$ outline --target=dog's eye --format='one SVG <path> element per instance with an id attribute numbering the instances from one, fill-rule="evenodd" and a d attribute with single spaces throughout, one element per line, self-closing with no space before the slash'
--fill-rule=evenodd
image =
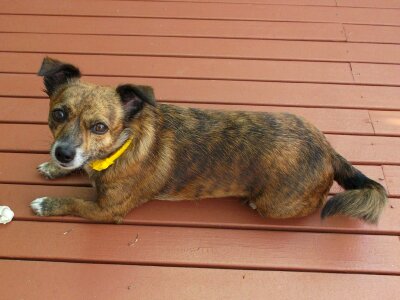
<path id="1" fill-rule="evenodd" d="M 52 111 L 52 118 L 57 122 L 63 122 L 67 119 L 67 115 L 66 112 L 61 109 L 56 109 Z"/>
<path id="2" fill-rule="evenodd" d="M 103 123 L 97 123 L 91 127 L 91 131 L 96 134 L 103 134 L 107 132 L 108 130 L 108 126 Z"/>

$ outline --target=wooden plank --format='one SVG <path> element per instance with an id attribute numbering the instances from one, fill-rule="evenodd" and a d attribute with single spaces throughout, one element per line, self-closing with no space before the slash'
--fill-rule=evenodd
<path id="1" fill-rule="evenodd" d="M 33 260 L 55 260 L 89 262 L 100 262 L 132 264 L 229 268 L 297 270 L 384 274 L 400 274 L 400 256 L 397 236 L 310 233 L 272 231 L 166 227 L 123 225 L 79 224 L 19 221 L 0 227 L 0 236 L 3 241 L 0 245 L 0 258 L 21 258 Z"/>
<path id="2" fill-rule="evenodd" d="M 131 55 L 150 56 L 165 56 L 219 58 L 261 59 L 276 60 L 302 60 L 309 61 L 352 62 L 395 63 L 400 63 L 400 45 L 379 44 L 324 42 L 277 41 L 269 40 L 249 40 L 227 39 L 155 37 L 123 36 L 75 35 L 58 34 L 0 33 L 0 38 L 5 42 L 0 45 L 0 51 L 21 52 L 56 53 Z M 19 53 L 18 57 L 24 55 Z M 68 43 L 63 42 L 68 39 Z"/>
<path id="3" fill-rule="evenodd" d="M 396 111 L 369 111 L 369 115 L 370 115 L 374 130 L 376 134 L 388 135 L 399 136 L 400 134 L 400 112 Z"/>
<path id="4" fill-rule="evenodd" d="M 305 231 L 322 232 L 339 232 L 371 234 L 400 234 L 400 207 L 398 199 L 389 199 L 389 204 L 382 214 L 378 225 L 369 225 L 361 221 L 342 217 L 329 218 L 321 222 L 319 211 L 310 216 L 303 218 L 276 220 L 261 217 L 258 213 L 242 204 L 239 199 L 231 198 L 205 199 L 198 201 L 150 201 L 129 213 L 124 220 L 124 224 L 180 226 L 222 228 Z M 34 216 L 29 206 L 30 202 L 34 199 L 45 196 L 54 196 L 69 197 L 74 196 L 92 200 L 95 199 L 95 192 L 92 188 L 84 187 L 56 186 L 28 185 L 0 184 L 0 196 L 2 200 L 2 205 L 6 205 L 12 208 L 15 214 L 15 220 L 77 222 L 90 222 L 87 220 L 74 217 L 40 217 Z"/>
<path id="5" fill-rule="evenodd" d="M 389 43 L 400 44 L 400 27 L 382 26 L 355 25 L 343 24 L 344 28 L 348 41 L 355 42 L 360 42 L 383 43 Z"/>
<path id="6" fill-rule="evenodd" d="M 34 153 L 47 153 L 50 147 L 53 140 L 52 136 L 49 129 L 46 125 L 6 124 L 0 124 L 0 151 L 11 152 L 20 151 L 24 149 L 27 151 Z"/>
<path id="7" fill-rule="evenodd" d="M 377 84 L 396 85 L 400 85 L 400 65 L 391 65 L 373 64 L 355 63 L 351 63 L 352 68 L 352 72 L 354 76 L 355 81 L 360 83 L 367 84 Z"/>
<path id="8" fill-rule="evenodd" d="M 387 180 L 387 187 L 390 194 L 397 197 L 400 197 L 400 167 L 398 166 L 383 166 L 384 175 Z"/>
<path id="9" fill-rule="evenodd" d="M 363 136 L 338 135 L 334 135 L 328 134 L 326 137 L 338 153 L 342 153 L 346 158 L 354 163 L 360 163 L 379 164 L 383 163 L 392 164 L 399 164 L 400 162 L 400 144 L 400 138 L 394 137 Z"/>
<path id="10" fill-rule="evenodd" d="M 15 123 L 34 123 L 47 124 L 48 113 L 49 107 L 49 99 L 22 98 L 18 98 L 0 97 L 0 122 Z"/>
<path id="11" fill-rule="evenodd" d="M 157 97 L 160 101 L 232 104 L 316 107 L 349 108 L 396 110 L 400 109 L 398 98 L 400 87 L 368 86 L 336 85 L 269 82 L 255 82 L 208 80 L 189 80 L 117 77 L 103 77 L 89 76 L 82 79 L 95 83 L 106 85 L 116 85 L 129 82 L 139 84 L 152 85 L 155 89 Z M 31 74 L 0 74 L 0 96 L 37 97 L 46 97 L 41 90 L 43 85 L 41 77 Z"/>
<path id="12" fill-rule="evenodd" d="M 345 41 L 346 39 L 341 25 L 330 23 L 303 23 L 281 22 L 233 21 L 170 19 L 124 18 L 55 16 L 5 15 L 0 15 L 0 27 L 2 32 L 21 32 L 87 34 L 115 35 L 158 36 L 203 37 L 245 39 L 311 40 L 336 41 Z M 127 42 L 125 46 L 131 46 Z M 63 44 L 67 46 L 68 42 Z"/>
<path id="13" fill-rule="evenodd" d="M 361 7 L 382 8 L 400 8 L 400 1 L 396 0 L 381 0 L 377 1 L 373 0 L 336 0 L 337 6 L 352 7 Z"/>
<path id="14" fill-rule="evenodd" d="M 77 65 L 88 75 L 129 76 L 166 78 L 199 79 L 239 80 L 274 81 L 309 82 L 342 83 L 354 83 L 349 65 L 345 63 L 335 63 L 288 61 L 271 61 L 249 60 L 218 59 L 185 58 L 163 57 L 144 57 L 93 55 L 74 55 L 58 54 L 57 58 Z M 43 59 L 43 54 L 23 53 L 0 53 L 0 58 L 3 62 L 0 67 L 0 72 L 19 73 L 36 73 Z"/>
<path id="15" fill-rule="evenodd" d="M 94 5 L 90 2 L 49 1 L 41 0 L 33 2 L 25 0 L 6 0 L 0 8 L 0 14 L 61 15 L 94 16 L 127 17 L 178 18 L 201 19 L 244 20 L 287 21 L 316 22 L 366 24 L 395 25 L 400 25 L 400 11 L 395 9 L 382 9 L 335 7 L 298 6 L 276 5 L 231 4 L 223 3 L 177 3 L 146 2 L 136 1 L 132 2 L 122 1 L 105 1 L 98 5 Z"/>
<path id="16" fill-rule="evenodd" d="M 49 180 L 41 177 L 38 173 L 36 169 L 38 165 L 50 159 L 49 154 L 32 154 L 30 155 L 18 153 L 0 153 L 0 182 L 5 183 L 25 183 L 42 184 L 67 185 L 90 186 L 87 176 L 80 176 L 83 172 L 59 179 Z"/>
<path id="17" fill-rule="evenodd" d="M 318 6 L 336 6 L 336 2 L 333 0 L 194 0 L 196 1 L 190 0 L 156 0 L 162 2 L 189 2 L 222 3 L 226 3 L 247 4 L 245 3 L 252 4 L 275 5 L 297 5 L 301 6 L 305 5 Z M 136 0 L 119 0 L 122 1 L 138 1 Z"/>
<path id="18" fill-rule="evenodd" d="M 269 297 L 276 299 L 338 299 L 348 297 L 355 299 L 363 299 L 383 297 L 387 299 L 395 299 L 400 291 L 400 280 L 399 276 L 351 274 L 286 272 L 280 271 L 230 270 L 197 268 L 182 268 L 126 265 L 88 264 L 1 260 L 0 266 L 4 272 L 0 273 L 0 280 L 7 288 L 2 293 L 3 299 L 101 299 L 132 299 L 132 295 L 138 299 L 222 299 L 226 298 L 234 300 L 249 299 L 263 299 L 267 293 Z M 157 282 L 157 289 L 154 288 L 154 282 Z M 300 285 L 302 291 L 299 293 Z M 315 288 L 316 283 L 319 288 Z"/>
<path id="19" fill-rule="evenodd" d="M 400 138 L 396 137 L 363 136 L 343 135 L 339 135 L 327 134 L 326 136 L 329 141 L 336 150 L 348 159 L 354 163 L 365 164 L 400 164 L 400 152 L 396 150 L 400 148 Z M 19 152 L 42 153 L 47 153 L 53 140 L 47 125 L 15 124 L 0 124 L 0 151 L 5 152 Z"/>
<path id="20" fill-rule="evenodd" d="M 87 176 L 82 176 L 78 173 L 62 178 L 51 180 L 44 179 L 37 172 L 36 167 L 40 164 L 50 159 L 48 154 L 37 154 L 15 153 L 0 153 L 0 183 L 34 184 L 49 185 L 67 185 L 90 186 Z M 355 166 L 368 176 L 384 184 L 384 177 L 381 166 L 357 165 Z M 333 193 L 339 192 L 340 190 L 338 186 L 334 185 L 331 191 Z M 24 172 L 20 172 L 20 170 L 24 170 Z"/>
<path id="21" fill-rule="evenodd" d="M 204 104 L 194 103 L 175 103 L 179 106 L 200 108 L 201 109 L 232 110 L 253 111 L 276 112 L 290 112 L 302 116 L 307 119 L 315 125 L 321 130 L 326 133 L 344 133 L 364 135 L 375 134 L 369 116 L 368 111 L 364 110 L 342 109 L 309 108 L 291 107 L 261 106 L 237 105 Z M 15 123 L 34 123 L 47 124 L 49 100 L 45 99 L 19 98 L 0 98 L 0 122 Z M 22 115 L 21 110 L 25 110 Z M 25 109 L 29 106 L 29 110 Z"/>

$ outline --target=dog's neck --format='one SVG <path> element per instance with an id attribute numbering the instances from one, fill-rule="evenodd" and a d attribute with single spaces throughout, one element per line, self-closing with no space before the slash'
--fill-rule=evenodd
<path id="1" fill-rule="evenodd" d="M 89 164 L 92 169 L 96 171 L 102 171 L 106 169 L 112 165 L 128 148 L 132 142 L 133 138 L 131 137 L 126 140 L 121 147 L 117 150 L 111 155 L 103 159 L 95 160 L 91 162 Z"/>

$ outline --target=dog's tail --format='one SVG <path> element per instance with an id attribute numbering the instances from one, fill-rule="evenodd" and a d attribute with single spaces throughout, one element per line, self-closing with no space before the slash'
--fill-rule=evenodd
<path id="1" fill-rule="evenodd" d="M 330 198 L 322 209 L 321 216 L 323 218 L 334 215 L 344 215 L 361 219 L 369 223 L 376 224 L 383 209 L 387 201 L 387 195 L 383 186 L 367 177 L 365 175 L 355 168 L 345 159 L 333 150 L 333 159 L 334 179 L 341 186 L 347 190 Z"/>

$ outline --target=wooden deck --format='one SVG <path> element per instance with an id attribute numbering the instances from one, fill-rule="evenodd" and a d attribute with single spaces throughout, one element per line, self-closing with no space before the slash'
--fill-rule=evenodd
<path id="1" fill-rule="evenodd" d="M 17 215 L 12 223 L 0 226 L 0 299 L 397 299 L 400 290 L 400 0 L 245 0 L 87 1 L 2 0 L 0 7 L 0 204 L 10 206 Z M 53 181 L 44 180 L 36 173 L 36 166 L 49 158 L 50 133 L 46 125 L 48 102 L 43 92 L 41 79 L 35 75 L 45 54 L 77 64 L 89 81 L 111 85 L 127 82 L 153 84 L 159 101 L 188 106 L 232 110 L 287 111 L 304 116 L 319 127 L 338 151 L 368 175 L 387 187 L 390 200 L 378 226 L 370 226 L 358 221 L 337 217 L 322 222 L 317 214 L 307 218 L 281 221 L 264 219 L 234 199 L 203 200 L 199 202 L 150 202 L 129 214 L 123 225 L 94 224 L 75 217 L 40 218 L 33 215 L 28 205 L 36 197 L 47 195 L 76 195 L 93 198 L 93 191 L 85 177 L 77 175 Z M 336 193 L 341 190 L 335 185 L 331 192 Z"/>

